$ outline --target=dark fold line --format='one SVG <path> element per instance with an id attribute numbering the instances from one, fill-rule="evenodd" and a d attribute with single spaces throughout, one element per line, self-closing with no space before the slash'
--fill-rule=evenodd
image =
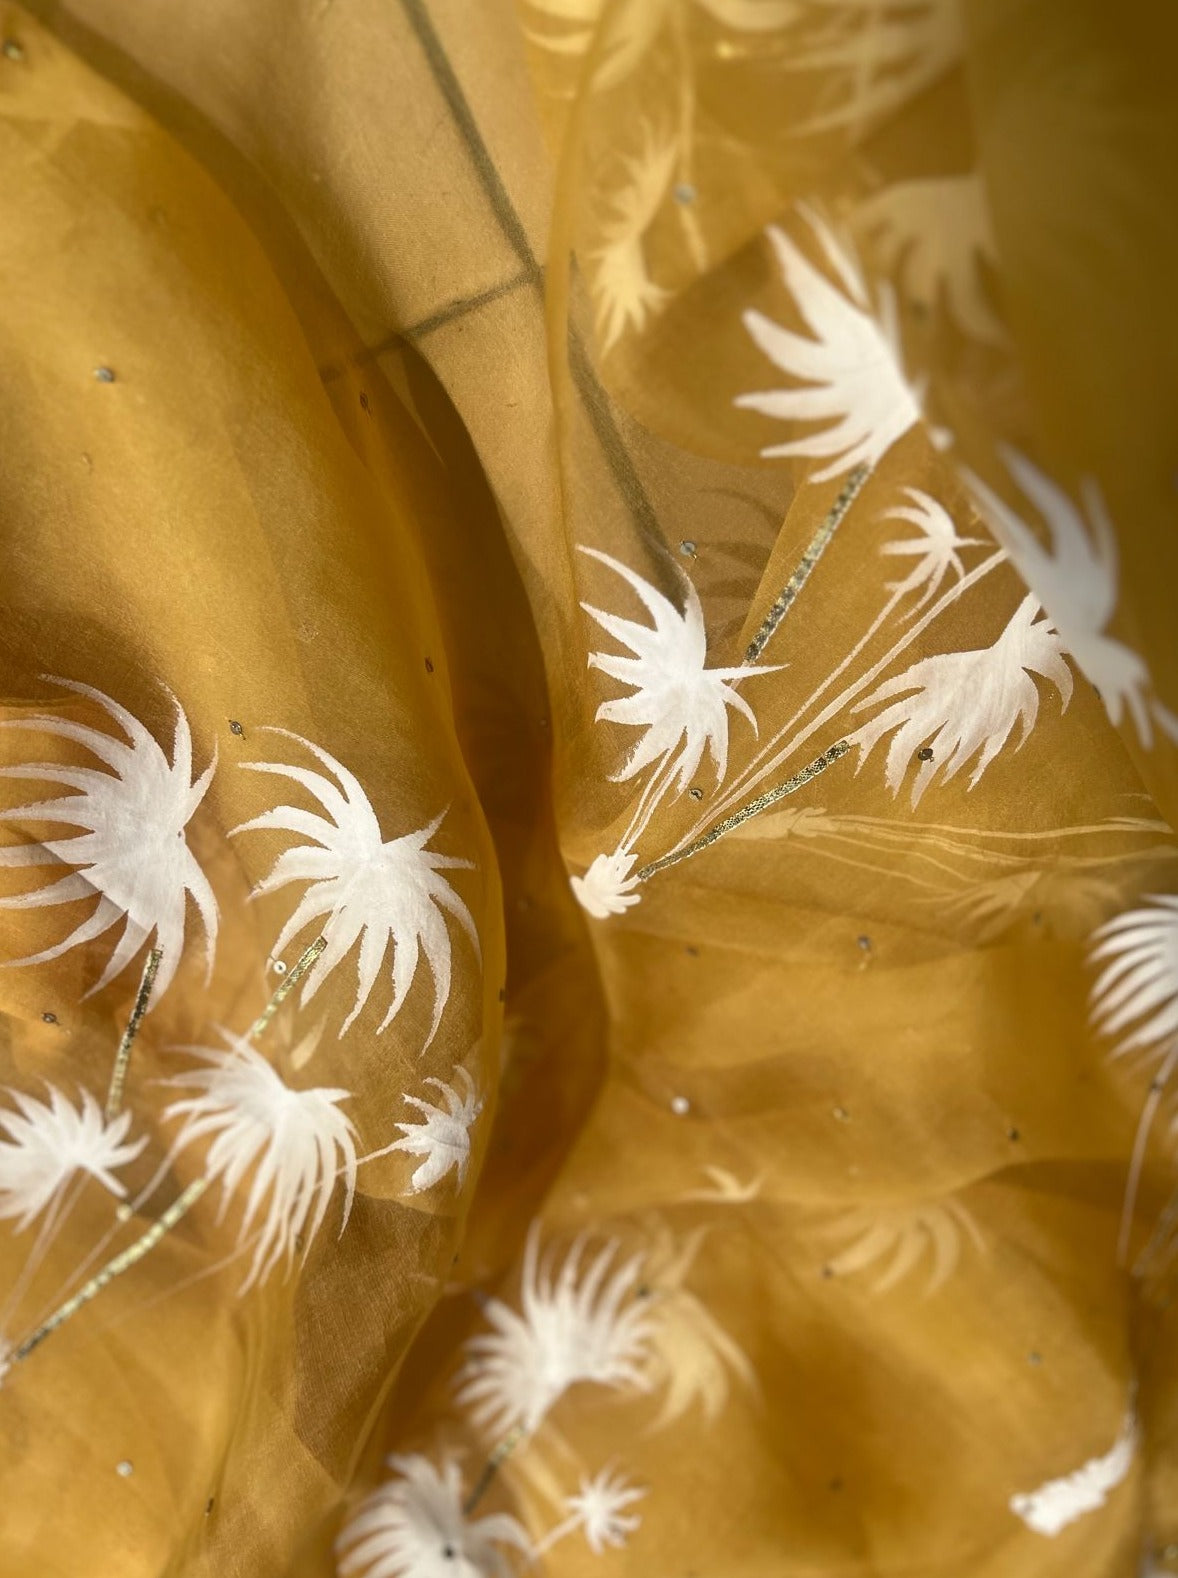
<path id="1" fill-rule="evenodd" d="M 364 367 L 405 342 L 414 343 L 457 319 L 534 282 L 530 273 L 522 272 L 509 279 L 471 296 L 451 301 L 409 327 L 390 331 L 381 341 L 365 348 L 345 363 L 322 368 L 319 375 L 325 383 L 333 381 L 350 369 Z"/>
<path id="2" fill-rule="evenodd" d="M 533 283 L 543 292 L 543 272 L 536 259 L 518 213 L 483 138 L 461 84 L 430 17 L 424 0 L 399 0 L 422 50 L 436 83 L 458 127 L 478 177 L 504 235 Z M 621 434 L 608 396 L 594 368 L 580 336 L 570 318 L 568 340 L 570 372 L 596 436 L 623 499 L 642 531 L 661 544 L 662 534 L 658 518 Z"/>

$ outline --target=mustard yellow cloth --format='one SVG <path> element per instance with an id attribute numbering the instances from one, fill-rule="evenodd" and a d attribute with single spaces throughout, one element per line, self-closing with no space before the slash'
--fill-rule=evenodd
<path id="1" fill-rule="evenodd" d="M 525 1571 L 582 1578 L 1127 1578 L 1178 1570 L 1173 1091 L 1178 1052 L 1178 582 L 1177 11 L 1159 0 L 386 0 L 1 0 L 0 13 L 0 1570 L 1 1578 L 497 1578 Z"/>

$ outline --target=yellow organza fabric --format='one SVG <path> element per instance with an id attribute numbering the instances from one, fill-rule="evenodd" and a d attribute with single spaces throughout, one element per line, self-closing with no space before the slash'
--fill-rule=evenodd
<path id="1" fill-rule="evenodd" d="M 269 0 L 5 0 L 0 6 L 0 670 L 0 1081 L 10 1094 L 102 1103 L 153 940 L 166 975 L 129 1049 L 124 1197 L 83 1170 L 37 1221 L 0 1218 L 0 1575 L 225 1578 L 623 1573 L 654 1578 L 1126 1578 L 1178 1569 L 1178 1406 L 1173 1315 L 1171 1043 L 1101 1004 L 1098 928 L 1178 892 L 1175 369 L 1178 365 L 1178 11 L 1149 0 Z M 195 1054 L 246 1034 L 321 930 L 329 948 L 249 1043 L 291 1090 L 345 1091 L 359 1162 L 350 1212 L 330 1153 L 324 1219 L 245 1292 L 262 1218 L 222 1178 L 33 1350 L 13 1353 L 68 1296 L 151 1229 L 211 1164 L 208 1142 L 176 1145 Z M 414 972 L 403 931 L 335 957 L 341 889 L 277 948 L 310 874 L 266 886 L 286 850 L 362 823 L 386 842 L 427 830 L 439 864 Z M 177 831 L 216 908 L 181 883 L 170 952 L 150 900 L 172 859 L 130 799 L 106 834 L 121 850 L 118 882 L 62 845 L 85 825 L 27 809 L 121 772 L 126 739 L 178 773 L 182 717 L 192 745 L 185 791 L 216 765 Z M 487 1340 L 548 1298 L 549 1319 L 617 1351 L 565 1385 L 528 1348 L 496 1411 L 478 1404 Z M 622 660 L 662 619 L 669 645 L 647 658 L 669 717 L 706 659 L 713 705 L 694 757 L 623 710 Z M 345 1532 L 374 1488 L 407 1485 L 426 1463 L 460 1487 L 382 1548 L 361 1557 Z M 824 340 L 879 422 L 819 450 L 836 417 L 744 397 L 823 386 L 798 344 Z M 414 1183 L 428 1151 L 390 1150 L 446 1088 L 472 1103 L 441 1175 Z M 1040 666 L 1008 665 L 1002 695 L 946 655 L 988 652 L 1017 634 Z M 922 677 L 953 673 L 954 722 L 904 726 Z M 1174 933 L 1135 981 L 1162 1017 L 1178 992 Z M 608 1472 L 635 1493 L 598 1524 L 573 1500 Z M 139 909 L 160 929 L 126 936 L 124 967 L 95 989 Z M 11 903 L 76 870 L 60 902 Z M 60 948 L 106 902 L 107 927 Z"/>

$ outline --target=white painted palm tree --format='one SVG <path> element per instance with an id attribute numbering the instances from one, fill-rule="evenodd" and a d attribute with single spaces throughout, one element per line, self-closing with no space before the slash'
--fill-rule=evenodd
<path id="1" fill-rule="evenodd" d="M 987 344 L 1004 345 L 1008 337 L 985 288 L 981 264 L 997 269 L 997 253 L 981 175 L 972 174 L 901 181 L 886 185 L 856 208 L 851 222 L 856 233 L 872 245 L 872 260 L 879 269 L 898 276 L 904 296 L 931 315 L 941 302 L 964 333 Z"/>
<path id="2" fill-rule="evenodd" d="M 1113 1057 L 1140 1052 L 1159 1064 L 1142 1107 L 1128 1171 L 1118 1249 L 1123 1262 L 1127 1258 L 1140 1178 L 1144 1168 L 1150 1130 L 1167 1085 L 1178 1063 L 1178 897 L 1171 895 L 1147 895 L 1146 905 L 1113 918 L 1094 932 L 1088 962 L 1100 969 L 1091 991 L 1090 1008 L 1093 1025 L 1099 1034 L 1114 1040 Z"/>
<path id="3" fill-rule="evenodd" d="M 623 1548 L 641 1525 L 641 1516 L 630 1509 L 647 1494 L 646 1489 L 635 1486 L 622 1475 L 608 1466 L 593 1477 L 581 1477 L 577 1493 L 566 1498 L 567 1517 L 553 1528 L 535 1547 L 535 1556 L 539 1557 L 566 1536 L 580 1530 L 594 1555 L 603 1555 L 608 1548 Z"/>
<path id="4" fill-rule="evenodd" d="M 931 655 L 881 685 L 853 710 L 859 713 L 890 702 L 848 739 L 860 752 L 858 771 L 881 740 L 891 735 L 886 758 L 886 783 L 897 794 L 913 760 L 926 751 L 912 782 L 911 803 L 915 807 L 935 777 L 945 784 L 973 761 L 969 787 L 974 788 L 986 769 L 1019 728 L 1015 751 L 1025 742 L 1038 717 L 1040 696 L 1032 675 L 1040 675 L 1055 687 L 1066 710 L 1073 682 L 1058 636 L 1031 595 L 1027 595 L 994 645 L 984 649 Z"/>
<path id="5" fill-rule="evenodd" d="M 311 841 L 286 849 L 254 891 L 255 898 L 299 881 L 309 883 L 274 945 L 278 955 L 314 924 L 327 939 L 327 948 L 301 991 L 304 1006 L 358 943 L 358 985 L 354 1005 L 339 1030 L 341 1038 L 363 1010 L 377 982 L 388 948 L 393 947 L 391 1003 L 376 1032 L 384 1032 L 402 1008 L 423 953 L 433 976 L 434 1006 L 426 1047 L 436 1034 L 451 988 L 451 945 L 443 911 L 455 918 L 479 955 L 478 935 L 468 907 L 441 873 L 446 870 L 472 869 L 472 861 L 439 853 L 427 847 L 443 821 L 444 811 L 420 830 L 385 841 L 375 812 L 358 780 L 328 752 L 286 729 L 266 731 L 301 744 L 331 775 L 282 762 L 242 763 L 249 771 L 285 776 L 317 800 L 324 814 L 282 804 L 233 829 L 234 834 L 265 830 L 298 834 Z"/>
<path id="6" fill-rule="evenodd" d="M 643 1305 L 632 1298 L 641 1267 L 640 1255 L 615 1265 L 620 1243 L 611 1238 L 583 1268 L 584 1239 L 577 1239 L 557 1271 L 550 1253 L 540 1258 L 538 1225 L 534 1223 L 528 1235 L 522 1272 L 519 1313 L 499 1299 L 491 1299 L 483 1311 L 493 1331 L 473 1337 L 466 1345 L 467 1358 L 458 1378 L 458 1399 L 481 1429 L 500 1434 L 515 1427 L 530 1434 L 569 1387 L 584 1382 L 615 1388 L 650 1389 L 643 1366 L 651 1325 Z"/>
<path id="7" fill-rule="evenodd" d="M 1092 964 L 1101 968 L 1090 994 L 1093 1023 L 1102 1035 L 1116 1039 L 1115 1056 L 1138 1049 L 1159 1048 L 1178 1035 L 1178 898 L 1173 895 L 1147 895 L 1146 906 L 1131 910 L 1109 921 L 1094 933 L 1089 957 Z"/>
<path id="8" fill-rule="evenodd" d="M 1100 694 L 1112 723 L 1118 726 L 1127 712 L 1144 747 L 1153 743 L 1152 715 L 1173 738 L 1178 738 L 1178 720 L 1151 698 L 1149 669 L 1137 653 L 1105 631 L 1115 611 L 1118 597 L 1118 562 L 1116 536 L 1100 490 L 1091 478 L 1081 484 L 1082 511 L 1052 479 L 1016 450 L 1003 446 L 1000 453 L 1013 479 L 1045 524 L 1050 538 L 1045 546 L 1021 517 L 996 492 L 975 475 L 968 478 L 982 513 L 1026 582 L 1047 611 L 1068 653 Z"/>
<path id="9" fill-rule="evenodd" d="M 903 492 L 909 502 L 887 512 L 885 519 L 906 522 L 916 528 L 917 536 L 897 539 L 884 544 L 879 551 L 884 555 L 910 558 L 917 560 L 909 574 L 901 581 L 889 584 L 889 590 L 897 594 L 921 593 L 909 610 L 908 617 L 913 617 L 936 596 L 946 576 L 950 574 L 960 581 L 965 571 L 957 550 L 965 547 L 982 545 L 981 539 L 959 537 L 952 518 L 942 504 L 921 490 L 905 486 Z"/>
<path id="10" fill-rule="evenodd" d="M 220 1030 L 226 1048 L 183 1048 L 206 1066 L 190 1069 L 165 1081 L 169 1086 L 195 1092 L 165 1108 L 163 1121 L 183 1120 L 172 1147 L 173 1157 L 196 1143 L 209 1141 L 203 1175 L 207 1184 L 220 1183 L 222 1218 L 247 1176 L 253 1174 L 237 1232 L 239 1249 L 255 1239 L 253 1260 L 240 1292 L 265 1280 L 283 1257 L 289 1270 L 300 1243 L 305 1253 L 324 1220 L 338 1178 L 343 1177 L 344 1195 L 341 1229 L 348 1222 L 358 1169 L 355 1129 L 338 1105 L 351 1096 L 347 1090 L 325 1088 L 293 1089 L 244 1037 Z"/>
<path id="11" fill-rule="evenodd" d="M 610 854 L 597 855 L 582 876 L 571 876 L 570 881 L 574 894 L 584 909 L 593 917 L 603 919 L 621 913 L 640 902 L 640 895 L 635 891 L 638 885 L 636 877 L 632 875 L 637 856 L 634 852 L 623 849 Z"/>
<path id="12" fill-rule="evenodd" d="M 658 1226 L 643 1270 L 650 1287 L 652 1323 L 643 1370 L 652 1392 L 661 1392 L 660 1407 L 649 1428 L 659 1431 L 677 1423 L 696 1406 L 707 1423 L 717 1419 L 729 1400 L 734 1378 L 750 1392 L 756 1392 L 756 1376 L 749 1357 L 688 1284 L 689 1275 L 707 1235 L 707 1228 L 697 1228 L 679 1240 L 666 1226 Z"/>
<path id="13" fill-rule="evenodd" d="M 1103 1507 L 1111 1493 L 1128 1477 L 1136 1452 L 1138 1434 L 1135 1418 L 1130 1414 L 1113 1445 L 1106 1453 L 1088 1460 L 1078 1468 L 1046 1482 L 1034 1490 L 1011 1496 L 1010 1510 L 1034 1533 L 1053 1538 L 1082 1517 Z"/>
<path id="14" fill-rule="evenodd" d="M 0 1170 L 0 1219 L 19 1218 L 15 1229 L 20 1232 L 45 1211 L 58 1206 L 69 1182 L 85 1173 L 120 1200 L 128 1193 L 116 1172 L 140 1156 L 148 1139 L 128 1140 L 131 1114 L 124 1113 L 108 1121 L 94 1096 L 82 1089 L 76 1106 L 55 1086 L 47 1085 L 48 1101 L 41 1101 L 21 1091 L 7 1092 L 14 1106 L 0 1109 Z"/>
<path id="15" fill-rule="evenodd" d="M 185 831 L 212 781 L 216 759 L 194 780 L 190 727 L 175 698 L 171 760 L 148 730 L 123 707 L 93 687 L 54 677 L 50 682 L 91 700 L 104 710 L 120 734 L 45 713 L 0 720 L 0 729 L 36 732 L 72 742 L 102 766 L 31 762 L 0 767 L 0 777 L 41 781 L 73 792 L 0 811 L 0 823 L 64 824 L 81 830 L 78 834 L 0 848 L 0 869 L 63 864 L 76 869 L 30 892 L 0 897 L 0 909 L 31 909 L 97 898 L 86 918 L 62 940 L 30 956 L 6 962 L 20 967 L 49 961 L 98 938 L 122 921 L 123 929 L 101 975 L 85 995 L 101 990 L 128 966 L 154 935 L 162 956 L 153 991 L 154 1002 L 174 978 L 184 948 L 186 899 L 191 896 L 204 927 L 207 968 L 211 971 L 219 915 L 213 892 L 186 840 Z"/>
<path id="16" fill-rule="evenodd" d="M 436 1077 L 425 1078 L 424 1084 L 436 1088 L 444 1104 L 440 1106 L 417 1096 L 405 1095 L 403 1100 L 423 1115 L 420 1121 L 400 1122 L 396 1125 L 402 1136 L 388 1147 L 423 1159 L 410 1177 L 410 1193 L 423 1192 L 454 1170 L 458 1189 L 463 1184 L 470 1156 L 470 1130 L 482 1110 L 483 1103 L 467 1070 L 459 1065 L 453 1073 L 460 1090 Z"/>
<path id="17" fill-rule="evenodd" d="M 822 73 L 831 86 L 822 96 L 823 108 L 795 129 L 800 133 L 843 132 L 858 139 L 915 97 L 957 64 L 964 45 L 964 22 L 961 0 L 824 0 L 805 0 L 803 18 L 811 25 L 799 31 L 793 46 L 781 56 L 782 68 L 799 73 Z"/>
<path id="18" fill-rule="evenodd" d="M 599 246 L 591 253 L 593 289 L 596 302 L 598 327 L 603 353 L 612 349 L 627 331 L 641 332 L 651 316 L 662 309 L 670 295 L 650 277 L 643 240 L 657 213 L 672 177 L 678 150 L 675 139 L 657 138 L 649 124 L 643 126 L 643 142 L 640 151 L 624 160 L 625 181 L 612 196 L 610 212 L 603 223 Z"/>
<path id="19" fill-rule="evenodd" d="M 930 1294 L 944 1285 L 959 1264 L 964 1239 L 970 1240 L 979 1252 L 984 1252 L 984 1241 L 971 1212 L 954 1200 L 916 1205 L 857 1209 L 843 1214 L 829 1224 L 830 1231 L 853 1241 L 826 1263 L 836 1275 L 851 1275 L 887 1261 L 871 1286 L 874 1293 L 886 1293 L 910 1276 L 928 1252 L 932 1261 L 925 1291 Z"/>
<path id="20" fill-rule="evenodd" d="M 797 313 L 809 331 L 806 336 L 787 330 L 758 311 L 746 310 L 743 322 L 758 348 L 798 386 L 740 395 L 735 405 L 793 424 L 805 424 L 813 430 L 761 450 L 764 457 L 803 458 L 826 462 L 810 474 L 809 481 L 820 482 L 839 477 L 861 464 L 872 466 L 921 418 L 920 400 L 903 373 L 894 295 L 886 284 L 880 288 L 878 318 L 854 262 L 841 248 L 827 225 L 814 213 L 803 211 L 835 280 L 814 265 L 785 231 L 773 226 L 767 231 Z"/>
<path id="21" fill-rule="evenodd" d="M 681 793 L 689 787 L 707 751 L 712 761 L 718 783 L 725 776 L 728 756 L 728 708 L 743 714 L 756 733 L 756 716 L 734 685 L 747 678 L 775 671 L 772 667 L 747 665 L 731 668 L 708 668 L 703 613 L 694 587 L 684 578 L 684 612 L 628 567 L 599 550 L 583 547 L 580 551 L 606 565 L 633 589 L 654 622 L 648 626 L 582 602 L 581 607 L 632 656 L 593 652 L 588 659 L 589 666 L 630 687 L 631 695 L 599 704 L 595 718 L 641 728 L 642 734 L 614 781 L 631 779 L 656 762 Z"/>
<path id="22" fill-rule="evenodd" d="M 524 31 L 532 43 L 555 55 L 576 60 L 590 51 L 600 27 L 592 85 L 597 91 L 616 86 L 630 76 L 658 38 L 667 20 L 683 11 L 674 0 L 625 0 L 607 5 L 605 0 L 525 0 L 526 10 L 536 14 L 535 24 L 529 19 Z M 802 0 L 694 0 L 700 14 L 710 22 L 738 32 L 760 35 L 785 25 L 803 12 Z"/>
<path id="23" fill-rule="evenodd" d="M 369 1494 L 345 1525 L 336 1543 L 337 1571 L 341 1578 L 477 1578 L 510 1578 L 513 1568 L 505 1554 L 512 1550 L 527 1558 L 533 1549 L 524 1529 L 515 1518 L 503 1512 L 472 1520 L 464 1510 L 464 1492 L 459 1468 L 451 1458 L 444 1461 L 440 1469 L 419 1453 L 392 1456 L 387 1461 L 398 1477 Z"/>

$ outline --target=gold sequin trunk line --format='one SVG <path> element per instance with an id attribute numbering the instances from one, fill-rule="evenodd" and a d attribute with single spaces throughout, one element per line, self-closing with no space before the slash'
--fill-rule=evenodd
<path id="1" fill-rule="evenodd" d="M 528 1432 L 523 1425 L 515 1425 L 496 1447 L 484 1464 L 478 1480 L 463 1505 L 463 1512 L 467 1517 L 472 1513 L 486 1492 L 499 1468 L 526 1437 Z"/>
<path id="2" fill-rule="evenodd" d="M 851 743 L 844 739 L 835 743 L 787 781 L 766 792 L 728 816 L 707 832 L 683 848 L 659 858 L 635 872 L 635 879 L 641 881 L 700 852 L 749 819 L 765 810 L 778 801 L 802 788 L 851 749 Z"/>
<path id="3" fill-rule="evenodd" d="M 327 946 L 327 939 L 321 935 L 305 951 L 272 996 L 271 1000 L 247 1033 L 247 1040 L 254 1040 L 263 1034 L 286 997 L 317 960 Z"/>
<path id="4" fill-rule="evenodd" d="M 12 1356 L 14 1361 L 22 1360 L 96 1295 L 110 1282 L 139 1262 L 172 1227 L 181 1219 L 207 1188 L 207 1178 L 195 1179 L 144 1233 L 138 1240 L 113 1258 L 73 1296 L 44 1321 L 42 1325 L 14 1349 Z"/>
<path id="5" fill-rule="evenodd" d="M 868 478 L 870 468 L 864 463 L 853 468 L 847 481 L 802 557 L 797 567 L 769 611 L 746 651 L 745 664 L 752 664 L 757 660 L 794 603 L 837 529 Z"/>
<path id="6" fill-rule="evenodd" d="M 108 1122 L 115 1118 L 120 1112 L 132 1046 L 144 1017 L 162 958 L 162 950 L 153 947 L 148 956 L 133 1009 L 117 1050 L 105 1105 L 105 1117 Z"/>

